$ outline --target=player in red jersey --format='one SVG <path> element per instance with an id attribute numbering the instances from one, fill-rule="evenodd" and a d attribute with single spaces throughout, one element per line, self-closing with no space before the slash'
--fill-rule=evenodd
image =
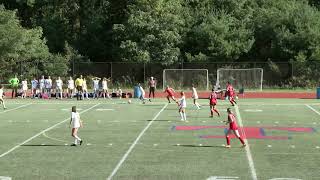
<path id="1" fill-rule="evenodd" d="M 223 122 L 226 122 L 226 124 L 229 124 L 229 128 L 226 134 L 226 139 L 227 143 L 226 147 L 228 148 L 232 147 L 230 145 L 230 137 L 229 134 L 230 136 L 233 132 L 234 134 L 241 142 L 244 148 L 246 145 L 243 139 L 240 135 L 238 129 L 236 121 L 236 117 L 235 116 L 232 112 L 230 108 L 227 108 L 228 118 L 228 120 Z"/>
<path id="2" fill-rule="evenodd" d="M 209 117 L 213 117 L 213 112 L 216 112 L 220 118 L 220 113 L 218 111 L 215 107 L 217 104 L 217 95 L 214 90 L 213 88 L 209 98 L 210 102 L 210 108 L 211 116 Z"/>
<path id="3" fill-rule="evenodd" d="M 170 101 L 170 97 L 173 101 L 177 102 L 174 96 L 174 91 L 175 93 L 174 89 L 170 88 L 167 84 L 167 86 L 164 92 L 167 93 L 167 98 L 169 103 L 171 103 Z"/>
<path id="4" fill-rule="evenodd" d="M 233 87 L 230 82 L 227 82 L 226 92 L 226 96 L 230 97 L 229 98 L 229 100 L 232 106 L 234 106 L 234 104 L 237 104 L 235 100 L 235 91 Z"/>

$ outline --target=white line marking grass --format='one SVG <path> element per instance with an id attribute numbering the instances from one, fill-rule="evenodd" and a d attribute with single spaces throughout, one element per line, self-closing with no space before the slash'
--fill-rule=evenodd
<path id="1" fill-rule="evenodd" d="M 304 105 L 306 106 L 313 111 L 319 115 L 320 115 L 320 112 L 315 109 L 309 105 L 307 104 Z"/>
<path id="2" fill-rule="evenodd" d="M 57 123 L 50 127 L 45 129 L 38 133 L 26 140 L 10 149 L 4 153 L 1 154 L 0 157 L 1 158 L 5 156 L 13 151 L 17 149 L 28 142 L 39 136 L 45 132 L 46 132 L 56 127 L 61 124 L 65 123 L 66 121 L 70 120 L 70 117 L 69 117 L 65 119 L 58 123 Z M 92 106 L 89 108 L 79 113 L 80 114 L 84 113 L 94 108 L 99 105 L 101 104 L 99 103 Z"/>
<path id="3" fill-rule="evenodd" d="M 127 158 L 128 156 L 136 145 L 140 139 L 152 124 L 159 116 L 164 110 L 168 105 L 169 104 L 165 104 L 163 107 L 154 117 L 140 133 L 133 143 L 132 144 L 124 155 L 118 163 L 117 165 L 107 179 L 107 180 L 111 180 L 113 177 L 117 172 L 121 166 Z"/>
<path id="4" fill-rule="evenodd" d="M 1 114 L 12 111 L 17 109 L 21 109 L 20 108 L 28 106 L 32 104 L 33 103 L 27 103 L 29 104 L 25 104 L 14 108 L 5 110 L 1 112 L 0 113 Z"/>
<path id="5" fill-rule="evenodd" d="M 246 149 L 246 154 L 248 161 L 251 173 L 251 175 L 253 180 L 257 180 L 258 179 L 257 176 L 253 160 L 252 155 L 251 153 L 249 144 L 247 139 L 245 138 L 244 140 L 246 144 L 245 151 Z M 240 127 L 243 127 L 243 123 L 241 117 L 239 109 L 237 105 L 234 105 L 235 109 L 238 119 Z M 246 132 L 242 131 L 243 135 L 246 137 L 245 133 Z"/>

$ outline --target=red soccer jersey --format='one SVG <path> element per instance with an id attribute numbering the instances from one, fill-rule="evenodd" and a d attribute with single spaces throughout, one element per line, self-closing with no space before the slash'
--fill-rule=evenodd
<path id="1" fill-rule="evenodd" d="M 170 96 L 173 96 L 173 89 L 171 88 L 166 88 L 165 92 Z"/>
<path id="2" fill-rule="evenodd" d="M 236 118 L 234 114 L 229 114 L 228 116 L 229 124 L 229 128 L 232 130 L 237 130 L 238 128 L 236 122 Z"/>
<path id="3" fill-rule="evenodd" d="M 234 90 L 234 89 L 232 85 L 228 85 L 226 90 L 227 90 L 228 95 L 231 97 L 233 97 L 235 93 Z"/>
<path id="4" fill-rule="evenodd" d="M 214 92 L 213 91 L 210 95 L 209 100 L 210 98 L 210 105 L 214 105 L 217 104 L 217 94 Z"/>

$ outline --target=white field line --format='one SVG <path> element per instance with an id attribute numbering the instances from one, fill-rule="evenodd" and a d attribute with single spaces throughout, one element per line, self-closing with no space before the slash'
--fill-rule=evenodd
<path id="1" fill-rule="evenodd" d="M 28 106 L 32 104 L 33 103 L 27 103 L 29 104 L 25 104 L 14 108 L 10 109 L 0 112 L 0 114 L 12 111 L 17 109 L 21 109 L 20 108 Z"/>
<path id="2" fill-rule="evenodd" d="M 252 180 L 256 180 L 258 179 L 257 176 L 253 160 L 248 141 L 246 138 L 245 130 L 241 132 L 243 133 L 245 138 L 244 140 L 246 144 L 245 151 L 246 149 L 246 155 L 248 160 L 249 166 L 251 172 Z M 240 127 L 243 127 L 243 123 L 241 117 L 239 109 L 237 105 L 234 105 L 235 109 L 238 119 Z"/>
<path id="3" fill-rule="evenodd" d="M 309 105 L 307 103 L 306 105 L 307 107 L 319 115 L 320 115 L 320 112 L 315 109 Z"/>
<path id="4" fill-rule="evenodd" d="M 37 137 L 46 132 L 56 127 L 61 124 L 66 122 L 66 121 L 70 120 L 70 117 L 69 117 L 65 119 L 58 123 L 57 123 L 50 127 L 45 129 L 38 133 L 26 140 L 10 149 L 4 153 L 1 154 L 0 157 L 1 158 L 5 156 L 13 151 L 17 149 L 23 145 Z M 80 112 L 79 114 L 85 113 L 86 112 L 94 108 L 99 105 L 101 104 L 99 103 L 91 107 Z"/>
<path id="5" fill-rule="evenodd" d="M 107 179 L 107 180 L 111 180 L 113 177 L 117 172 L 121 166 L 127 158 L 130 153 L 136 145 L 140 139 L 152 124 L 159 116 L 164 110 L 168 105 L 168 103 L 163 106 L 163 107 L 154 117 L 140 133 L 133 143 L 132 144 L 124 155 L 118 163 L 117 165 Z"/>

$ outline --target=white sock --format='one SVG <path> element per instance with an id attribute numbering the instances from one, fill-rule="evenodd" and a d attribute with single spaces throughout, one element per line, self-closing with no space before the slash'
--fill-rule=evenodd
<path id="1" fill-rule="evenodd" d="M 79 141 L 81 141 L 81 140 L 77 135 L 73 136 Z"/>
<path id="2" fill-rule="evenodd" d="M 186 120 L 186 114 L 187 113 L 183 112 L 183 118 L 186 122 L 187 118 Z"/>
<path id="3" fill-rule="evenodd" d="M 77 144 L 78 142 L 77 138 L 74 139 L 74 144 Z"/>
<path id="4" fill-rule="evenodd" d="M 183 112 L 180 112 L 181 120 L 184 120 Z"/>

